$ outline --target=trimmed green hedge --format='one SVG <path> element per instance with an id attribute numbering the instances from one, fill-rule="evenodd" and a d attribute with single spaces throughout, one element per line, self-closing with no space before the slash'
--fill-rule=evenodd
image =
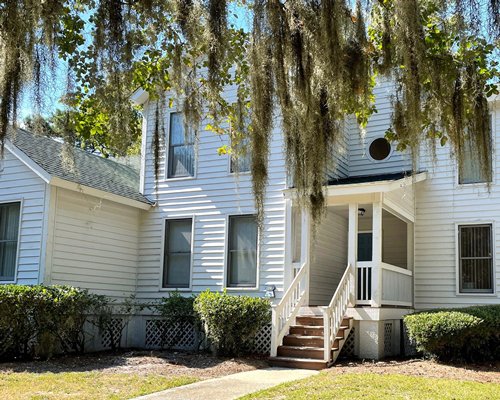
<path id="1" fill-rule="evenodd" d="M 207 337 L 211 342 L 217 354 L 222 355 L 236 355 L 242 352 L 245 347 L 255 336 L 262 327 L 270 322 L 271 318 L 271 313 L 270 302 L 266 299 L 247 296 L 236 296 L 228 295 L 226 291 L 220 292 L 212 292 L 208 290 L 199 295 L 194 302 L 194 308 L 204 325 L 205 333 Z"/>
<path id="2" fill-rule="evenodd" d="M 90 316 L 102 314 L 107 308 L 107 297 L 91 294 L 87 290 L 66 286 L 46 286 L 0 285 L 0 358 L 30 358 L 36 356 L 46 358 L 56 352 L 83 352 L 85 343 L 84 325 Z"/>
<path id="3" fill-rule="evenodd" d="M 444 360 L 457 359 L 464 359 L 470 361 L 475 361 L 493 359 L 499 359 L 500 355 L 500 305 L 493 305 L 489 306 L 478 306 L 456 309 L 442 309 L 408 315 L 404 319 L 410 339 L 415 340 L 418 350 Z"/>

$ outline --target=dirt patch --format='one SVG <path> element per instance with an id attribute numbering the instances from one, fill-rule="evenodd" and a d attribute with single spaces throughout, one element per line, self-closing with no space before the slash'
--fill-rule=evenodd
<path id="1" fill-rule="evenodd" d="M 415 376 L 442 378 L 482 382 L 489 382 L 500 383 L 500 362 L 496 362 L 489 364 L 446 364 L 431 360 L 426 360 L 417 359 L 413 360 L 395 360 L 375 362 L 369 361 L 342 362 L 337 364 L 327 372 L 333 374 L 360 373 L 393 374 L 399 374 Z"/>
<path id="2" fill-rule="evenodd" d="M 105 373 L 120 373 L 151 374 L 169 376 L 186 375 L 203 379 L 217 377 L 260 368 L 268 367 L 267 361 L 263 358 L 254 357 L 242 358 L 219 358 L 206 354 L 192 354 L 180 352 L 140 351 L 131 351 L 118 354 L 114 353 L 100 353 L 78 356 L 59 357 L 48 361 L 41 361 L 0 363 L 0 373 L 29 372 L 39 373 L 48 372 L 58 373 L 63 372 L 74 372 L 93 371 Z"/>

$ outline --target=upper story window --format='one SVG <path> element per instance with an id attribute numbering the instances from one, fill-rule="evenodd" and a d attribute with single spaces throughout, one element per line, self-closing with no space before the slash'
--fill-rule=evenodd
<path id="1" fill-rule="evenodd" d="M 17 256 L 19 229 L 20 207 L 20 202 L 0 204 L 0 281 L 10 282 L 15 280 L 15 275 Z"/>
<path id="2" fill-rule="evenodd" d="M 192 218 L 185 218 L 187 219 L 167 220 L 165 223 L 164 266 L 163 264 L 163 279 L 162 288 L 189 288 L 190 284 L 191 266 Z"/>
<path id="3" fill-rule="evenodd" d="M 234 146 L 237 154 L 231 154 L 230 161 L 230 173 L 236 173 L 249 172 L 251 167 L 251 155 L 250 142 L 248 132 L 245 131 L 245 136 L 239 140 L 237 146 Z M 245 121 L 247 128 L 250 123 L 250 119 L 247 117 Z"/>
<path id="4" fill-rule="evenodd" d="M 461 225 L 458 227 L 459 243 L 459 289 L 461 293 L 493 293 L 493 256 L 492 233 L 492 224 L 482 224 L 480 225 Z"/>
<path id="5" fill-rule="evenodd" d="M 173 178 L 194 176 L 194 133 L 191 129 L 186 134 L 182 113 L 178 112 L 170 113 L 169 137 L 168 160 L 168 169 L 167 178 Z"/>
<path id="6" fill-rule="evenodd" d="M 375 161 L 381 161 L 386 160 L 390 156 L 392 148 L 390 143 L 385 137 L 381 137 L 372 141 L 369 147 L 368 152 L 370 157 Z"/>
<path id="7" fill-rule="evenodd" d="M 462 163 L 459 166 L 459 184 L 487 183 L 490 181 L 492 165 L 492 156 L 490 152 L 487 162 L 489 163 L 489 172 L 485 171 L 482 164 L 477 156 L 479 151 L 474 145 L 471 140 L 465 140 L 460 150 L 462 159 Z M 490 123 L 490 131 L 492 127 L 492 119 L 490 114 L 489 125 Z"/>
<path id="8" fill-rule="evenodd" d="M 255 216 L 251 215 L 243 216 L 230 216 L 229 221 L 228 265 L 227 284 L 228 287 L 256 287 L 257 283 L 257 222 Z"/>

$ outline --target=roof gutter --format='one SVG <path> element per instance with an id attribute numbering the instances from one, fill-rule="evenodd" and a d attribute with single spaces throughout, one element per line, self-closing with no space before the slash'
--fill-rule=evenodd
<path id="1" fill-rule="evenodd" d="M 82 185 L 77 183 L 65 180 L 58 177 L 52 177 L 48 183 L 53 186 L 79 192 L 84 194 L 89 195 L 124 205 L 144 210 L 148 210 L 152 208 L 154 204 L 149 204 L 111 193 L 101 190 Z"/>

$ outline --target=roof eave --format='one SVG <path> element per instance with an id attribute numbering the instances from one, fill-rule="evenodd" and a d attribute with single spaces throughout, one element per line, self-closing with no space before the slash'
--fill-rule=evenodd
<path id="1" fill-rule="evenodd" d="M 134 105 L 143 105 L 149 98 L 149 94 L 144 89 L 140 88 L 135 91 L 134 91 L 130 97 L 130 99 Z"/>
<path id="2" fill-rule="evenodd" d="M 113 202 L 144 210 L 149 210 L 154 205 L 147 203 L 143 202 L 132 199 L 105 191 L 97 189 L 77 183 L 65 180 L 58 177 L 52 177 L 49 183 L 50 185 L 74 191 L 100 198 L 106 200 L 113 201 Z"/>

